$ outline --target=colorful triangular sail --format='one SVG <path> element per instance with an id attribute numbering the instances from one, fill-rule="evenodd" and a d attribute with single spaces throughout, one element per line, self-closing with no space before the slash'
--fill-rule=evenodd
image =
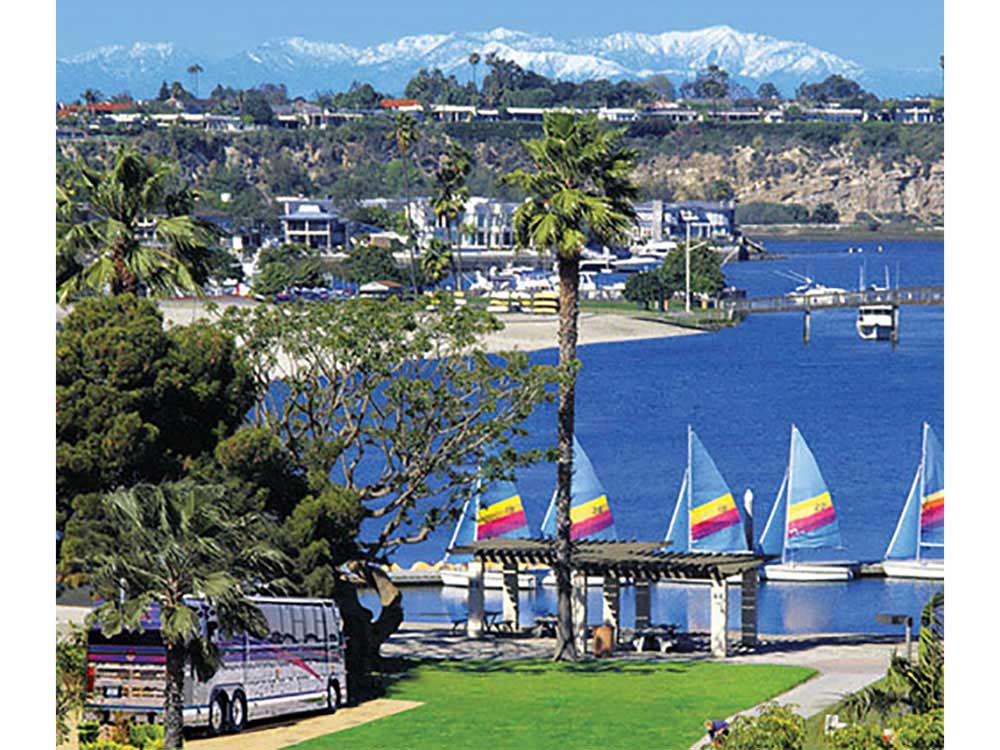
<path id="1" fill-rule="evenodd" d="M 599 480 L 589 459 L 574 436 L 573 451 L 573 468 L 570 511 L 571 529 L 570 533 L 573 540 L 580 539 L 613 541 L 618 540 L 606 492 Z M 556 515 L 557 493 L 554 493 L 541 528 L 543 536 L 554 537 L 556 532 Z"/>
<path id="2" fill-rule="evenodd" d="M 821 473 L 815 458 L 797 427 L 793 425 L 787 491 L 785 549 L 810 549 L 842 546 L 840 530 L 829 489 Z"/>
<path id="3" fill-rule="evenodd" d="M 944 473 L 943 448 L 929 424 L 925 423 L 923 427 L 921 457 L 907 499 L 886 553 L 886 559 L 895 560 L 918 559 L 921 555 L 921 547 L 944 547 Z"/>
<path id="4" fill-rule="evenodd" d="M 449 549 L 476 541 L 498 537 L 515 538 L 528 538 L 530 534 L 527 520 L 517 487 L 512 481 L 497 481 L 486 483 L 479 478 L 473 496 L 467 499 L 449 545 Z M 464 564 L 471 561 L 471 555 L 446 553 L 445 562 L 453 564 Z"/>
<path id="5" fill-rule="evenodd" d="M 695 551 L 745 551 L 747 547 L 740 514 L 731 492 L 711 456 L 694 431 L 688 426 L 688 466 L 668 532 L 667 539 L 672 550 Z"/>

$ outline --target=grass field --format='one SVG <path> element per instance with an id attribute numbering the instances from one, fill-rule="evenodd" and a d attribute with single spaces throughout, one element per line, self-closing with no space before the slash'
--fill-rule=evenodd
<path id="1" fill-rule="evenodd" d="M 410 671 L 389 690 L 387 697 L 425 702 L 424 706 L 368 724 L 297 745 L 298 750 L 426 750 L 476 748 L 495 750 L 570 750 L 574 748 L 685 750 L 703 734 L 702 724 L 706 718 L 721 718 L 780 694 L 815 674 L 808 668 L 765 665 L 730 665 L 710 662 L 650 663 L 604 661 L 567 665 L 542 661 L 500 662 L 488 661 L 423 664 Z"/>

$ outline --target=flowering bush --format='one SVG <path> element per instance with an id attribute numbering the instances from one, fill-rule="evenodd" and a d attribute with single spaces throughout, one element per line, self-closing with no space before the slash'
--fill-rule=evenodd
<path id="1" fill-rule="evenodd" d="M 802 750 L 805 736 L 805 720 L 787 707 L 771 703 L 763 706 L 758 715 L 749 717 L 739 716 L 730 724 L 729 733 L 722 744 L 728 750 Z"/>

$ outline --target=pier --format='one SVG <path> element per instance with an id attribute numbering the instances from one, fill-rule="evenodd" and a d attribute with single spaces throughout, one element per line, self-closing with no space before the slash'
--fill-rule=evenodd
<path id="1" fill-rule="evenodd" d="M 944 305 L 944 286 L 923 286 L 890 289 L 873 289 L 841 292 L 822 289 L 800 294 L 724 300 L 720 304 L 720 308 L 726 311 L 730 319 L 738 315 L 797 312 L 804 312 L 803 338 L 805 343 L 810 341 L 811 315 L 813 310 L 852 308 L 872 305 L 893 306 L 893 341 L 898 341 L 898 307 L 904 305 Z"/>

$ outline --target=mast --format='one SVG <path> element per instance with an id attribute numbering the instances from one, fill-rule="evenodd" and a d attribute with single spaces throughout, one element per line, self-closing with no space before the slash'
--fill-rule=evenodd
<path id="1" fill-rule="evenodd" d="M 787 478 L 787 482 L 784 507 L 785 513 L 784 528 L 784 532 L 782 540 L 782 564 L 786 564 L 788 555 L 787 548 L 789 517 L 789 503 L 788 498 L 791 493 L 793 473 L 794 443 L 794 438 L 797 428 L 793 422 L 791 432 L 788 469 L 786 474 Z"/>
<path id="2" fill-rule="evenodd" d="M 689 423 L 688 428 L 687 472 L 687 496 L 685 499 L 687 511 L 687 550 L 691 550 L 693 541 L 691 534 L 691 503 L 693 479 L 692 469 L 692 429 Z"/>
<path id="3" fill-rule="evenodd" d="M 443 560 L 447 561 L 450 553 L 447 550 L 454 548 L 464 524 L 467 520 L 468 509 L 473 496 L 466 498 L 463 504 L 461 514 L 455 527 Z M 481 484 L 481 478 L 477 478 L 474 495 L 477 499 L 477 505 Z M 476 541 L 476 529 L 473 527 L 473 540 Z"/>
<path id="4" fill-rule="evenodd" d="M 682 485 L 678 495 L 668 528 L 665 541 L 672 543 L 672 539 L 680 512 L 682 504 L 685 502 L 686 490 L 689 479 L 689 469 L 686 469 L 682 479 Z"/>
<path id="5" fill-rule="evenodd" d="M 920 475 L 920 491 L 918 503 L 918 509 L 916 558 L 919 562 L 921 558 L 922 534 L 922 521 L 923 505 L 925 494 L 926 456 L 928 423 L 924 422 L 923 426 L 921 460 L 919 469 Z"/>
<path id="6" fill-rule="evenodd" d="M 779 508 L 783 501 L 782 499 L 785 492 L 788 478 L 788 472 L 787 467 L 777 495 L 758 543 L 761 548 L 764 549 L 764 542 L 766 539 Z"/>

